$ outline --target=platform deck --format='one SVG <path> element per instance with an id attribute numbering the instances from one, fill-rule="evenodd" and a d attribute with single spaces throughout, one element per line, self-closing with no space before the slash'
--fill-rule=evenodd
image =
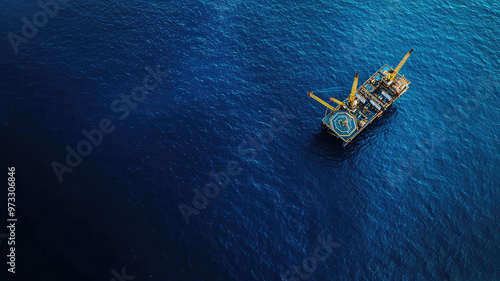
<path id="1" fill-rule="evenodd" d="M 343 140 L 345 145 L 354 139 L 364 128 L 378 117 L 391 105 L 407 90 L 410 83 L 404 76 L 397 74 L 394 82 L 389 85 L 384 84 L 384 78 L 387 72 L 395 71 L 387 64 L 383 66 L 356 90 L 358 104 L 352 109 L 345 106 L 339 105 L 332 111 L 327 112 L 322 120 L 324 126 L 328 127 L 330 132 Z M 347 105 L 349 97 L 342 101 Z"/>

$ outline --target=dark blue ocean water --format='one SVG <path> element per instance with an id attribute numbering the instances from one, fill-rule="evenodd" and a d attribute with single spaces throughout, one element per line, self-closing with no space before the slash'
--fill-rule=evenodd
<path id="1" fill-rule="evenodd" d="M 287 280 L 500 280 L 500 175 L 499 146 L 500 6 L 496 1 L 301 1 L 128 1 L 69 1 L 15 53 L 7 36 L 10 31 L 21 36 L 24 16 L 32 21 L 34 14 L 42 10 L 35 1 L 2 2 L 0 79 L 1 83 L 0 110 L 1 167 L 17 167 L 17 272 L 14 280 L 112 280 L 125 269 L 128 280 L 281 280 L 281 275 L 299 265 L 302 277 L 291 273 Z M 394 67 L 411 48 L 416 49 L 401 71 L 412 83 L 406 94 L 346 147 L 319 127 L 325 109 L 305 94 L 314 90 L 320 97 L 342 99 L 348 94 L 354 75 L 359 69 L 361 82 L 386 63 Z M 55 161 L 65 164 L 66 146 L 74 148 L 85 138 L 81 131 L 94 129 L 104 117 L 111 119 L 115 129 L 59 183 L 51 165 Z M 179 209 L 180 204 L 193 205 L 193 187 L 202 190 L 217 173 L 236 161 L 242 170 L 186 225 Z M 155 70 L 157 65 L 170 74 L 125 117 L 111 109 L 113 102 L 142 84 L 148 66 Z M 304 265 L 312 271 L 308 276 L 302 265 L 319 244 L 317 238 L 328 240 L 335 245 L 326 260 Z M 6 240 L 1 241 L 2 275 L 6 274 Z M 6 203 L 6 190 L 0 199 Z"/>

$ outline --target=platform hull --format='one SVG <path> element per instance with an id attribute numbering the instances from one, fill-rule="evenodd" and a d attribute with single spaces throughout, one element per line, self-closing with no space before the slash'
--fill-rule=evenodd
<path id="1" fill-rule="evenodd" d="M 344 99 L 344 105 L 339 105 L 333 110 L 327 110 L 322 121 L 324 126 L 328 128 L 329 132 L 344 141 L 344 146 L 354 139 L 360 132 L 377 118 L 399 98 L 409 87 L 410 82 L 402 75 L 398 74 L 391 83 L 387 78 L 387 74 L 395 70 L 389 66 L 384 65 L 356 90 L 356 96 L 355 105 L 352 109 L 347 106 L 349 98 Z"/>

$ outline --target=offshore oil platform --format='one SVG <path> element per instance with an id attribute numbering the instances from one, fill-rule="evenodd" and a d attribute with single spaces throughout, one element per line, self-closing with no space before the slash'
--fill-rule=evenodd
<path id="1" fill-rule="evenodd" d="M 412 53 L 412 48 L 401 61 L 395 69 L 386 64 L 375 73 L 361 86 L 357 88 L 359 72 L 355 76 L 350 95 L 342 102 L 334 98 L 330 97 L 330 101 L 334 102 L 338 105 L 335 107 L 313 94 L 313 91 L 306 94 L 311 97 L 326 107 L 325 117 L 322 120 L 322 125 L 328 129 L 328 132 L 343 140 L 343 146 L 345 146 L 357 136 L 364 128 L 378 117 L 396 100 L 409 88 L 410 81 L 405 78 L 404 75 L 399 74 L 400 70 Z"/>

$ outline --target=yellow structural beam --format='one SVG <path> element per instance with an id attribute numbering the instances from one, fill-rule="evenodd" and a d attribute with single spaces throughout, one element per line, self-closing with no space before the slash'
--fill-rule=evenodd
<path id="1" fill-rule="evenodd" d="M 348 103 L 351 108 L 352 108 L 354 103 L 356 90 L 357 90 L 357 86 L 359 74 L 359 71 L 358 71 L 354 80 L 353 83 L 351 91 L 349 98 L 349 102 Z"/>
<path id="2" fill-rule="evenodd" d="M 393 72 L 388 75 L 389 80 L 391 80 L 395 79 L 399 71 L 405 63 L 406 61 L 410 56 L 413 50 L 413 47 L 405 56 L 401 61 Z"/>
<path id="3" fill-rule="evenodd" d="M 346 105 L 342 102 L 332 97 L 330 97 L 330 101 L 332 101 L 340 105 L 344 106 Z"/>
<path id="4" fill-rule="evenodd" d="M 309 92 L 306 94 L 310 97 L 311 97 L 328 108 L 333 111 L 335 111 L 335 108 L 333 107 L 329 104 L 320 98 L 314 95 L 313 92 Z"/>

